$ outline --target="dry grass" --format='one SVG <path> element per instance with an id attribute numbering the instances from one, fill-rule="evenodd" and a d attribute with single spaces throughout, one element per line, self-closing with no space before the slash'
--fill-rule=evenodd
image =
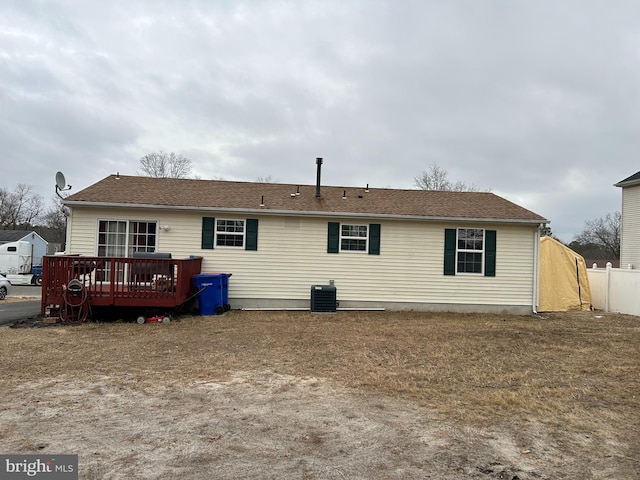
<path id="1" fill-rule="evenodd" d="M 27 301 L 40 300 L 36 297 L 6 297 L 2 300 L 0 300 L 0 306 L 3 304 L 13 303 Z"/>
<path id="2" fill-rule="evenodd" d="M 128 387 L 222 379 L 232 372 L 266 370 L 289 375 L 326 378 L 363 392 L 379 392 L 418 402 L 452 418 L 481 425 L 514 418 L 563 425 L 563 429 L 587 430 L 599 422 L 628 431 L 640 432 L 640 318 L 609 313 L 598 318 L 591 312 L 525 317 L 515 316 L 372 312 L 321 314 L 302 312 L 233 312 L 217 317 L 187 317 L 167 325 L 119 323 L 88 323 L 81 326 L 38 329 L 2 329 L 0 347 L 4 361 L 0 363 L 0 375 L 6 388 L 27 381 L 55 382 L 62 378 L 90 379 L 105 376 Z"/>

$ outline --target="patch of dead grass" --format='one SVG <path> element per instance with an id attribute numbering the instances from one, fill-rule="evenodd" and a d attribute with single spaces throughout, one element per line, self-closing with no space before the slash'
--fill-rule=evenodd
<path id="1" fill-rule="evenodd" d="M 125 386 L 136 385 L 139 389 L 154 388 L 159 384 L 176 385 L 201 381 L 224 381 L 234 372 L 267 370 L 278 374 L 329 379 L 363 392 L 374 391 L 416 401 L 455 419 L 482 424 L 515 418 L 557 424 L 564 428 L 587 429 L 596 422 L 607 422 L 627 431 L 640 431 L 638 412 L 640 407 L 640 320 L 636 317 L 607 314 L 598 319 L 590 312 L 545 315 L 541 317 L 418 313 L 410 312 L 341 312 L 329 315 L 304 312 L 232 312 L 220 317 L 187 317 L 167 325 L 122 323 L 86 323 L 81 326 L 40 329 L 3 329 L 0 344 L 5 361 L 0 364 L 0 374 L 6 386 L 47 378 L 71 378 L 83 380 L 107 376 Z"/>
<path id="2" fill-rule="evenodd" d="M 5 297 L 4 299 L 0 300 L 0 306 L 4 303 L 14 303 L 18 302 L 31 301 L 38 300 L 38 297 Z"/>

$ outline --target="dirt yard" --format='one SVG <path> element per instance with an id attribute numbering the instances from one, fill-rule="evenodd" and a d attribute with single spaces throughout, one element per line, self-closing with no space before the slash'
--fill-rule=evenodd
<path id="1" fill-rule="evenodd" d="M 85 479 L 494 479 L 640 479 L 640 317 L 588 312 L 525 317 L 513 316 L 371 312 L 326 314 L 233 311 L 219 317 L 185 317 L 169 324 L 87 323 L 78 327 L 0 328 L 0 443 L 3 453 L 79 453 L 80 478 Z"/>

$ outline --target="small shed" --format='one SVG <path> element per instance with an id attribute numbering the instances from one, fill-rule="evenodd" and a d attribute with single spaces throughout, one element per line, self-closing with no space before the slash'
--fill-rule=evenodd
<path id="1" fill-rule="evenodd" d="M 573 250 L 551 237 L 547 236 L 540 239 L 539 263 L 539 288 L 538 311 L 587 311 L 591 309 L 591 292 L 584 258 Z"/>
<path id="2" fill-rule="evenodd" d="M 42 265 L 42 257 L 48 254 L 48 242 L 35 231 L 23 230 L 0 230 L 0 245 L 5 243 L 21 241 L 29 242 L 32 246 L 32 265 Z"/>

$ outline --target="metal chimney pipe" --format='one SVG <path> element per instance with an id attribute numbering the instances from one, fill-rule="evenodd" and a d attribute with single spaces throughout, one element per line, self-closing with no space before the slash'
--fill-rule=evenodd
<path id="1" fill-rule="evenodd" d="M 319 199 L 320 198 L 321 198 L 320 188 L 321 182 L 321 166 L 323 162 L 323 158 L 319 157 L 317 158 L 316 159 L 317 170 L 316 187 L 316 193 L 315 197 Z"/>

